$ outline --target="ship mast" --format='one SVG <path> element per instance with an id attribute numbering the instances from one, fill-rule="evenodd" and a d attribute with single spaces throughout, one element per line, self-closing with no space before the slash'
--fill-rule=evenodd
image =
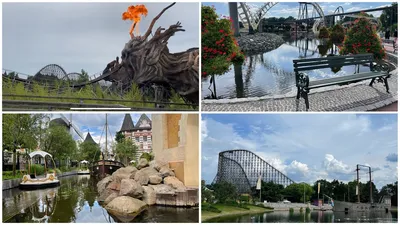
<path id="1" fill-rule="evenodd" d="M 357 169 L 356 167 L 357 175 L 357 186 L 358 194 L 357 192 L 358 196 L 358 203 L 360 203 L 360 196 L 359 179 L 359 172 L 360 168 L 358 167 L 367 167 L 369 169 L 369 173 L 370 189 L 370 197 L 369 195 L 370 199 L 369 202 L 372 203 L 373 203 L 372 186 L 372 173 L 371 168 L 372 167 L 368 166 L 357 164 Z"/>

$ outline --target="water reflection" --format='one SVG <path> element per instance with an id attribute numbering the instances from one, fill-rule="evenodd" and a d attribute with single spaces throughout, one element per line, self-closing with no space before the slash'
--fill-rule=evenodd
<path id="1" fill-rule="evenodd" d="M 18 189 L 12 189 L 7 191 L 3 191 L 3 222 L 48 222 L 52 223 L 57 222 L 96 223 L 113 222 L 198 222 L 198 209 L 182 209 L 170 207 L 151 207 L 138 217 L 125 219 L 111 216 L 97 201 L 97 191 L 96 187 L 97 181 L 88 175 L 80 175 L 60 178 L 61 186 L 55 188 L 51 188 L 31 191 L 21 191 Z"/>
<path id="2" fill-rule="evenodd" d="M 338 55 L 339 50 L 337 46 L 327 41 L 317 39 L 305 38 L 300 39 L 288 38 L 286 42 L 278 48 L 274 50 L 260 54 L 246 56 L 245 62 L 241 65 L 232 65 L 229 72 L 215 77 L 216 98 L 235 98 L 254 97 L 269 96 L 286 95 L 295 96 L 296 92 L 295 83 L 295 77 L 293 69 L 293 59 L 305 58 L 328 57 L 334 55 Z M 340 76 L 354 73 L 357 68 L 353 65 L 349 66 L 337 67 L 316 70 L 307 72 L 311 80 L 325 78 Z M 214 88 L 210 88 L 215 84 L 210 84 L 211 77 L 206 77 L 202 79 L 202 97 L 206 99 L 213 98 Z M 369 70 L 369 66 L 360 66 L 360 72 Z"/>
<path id="3" fill-rule="evenodd" d="M 369 213 L 363 212 L 347 214 L 343 212 L 321 211 L 313 211 L 309 213 L 301 212 L 293 212 L 291 213 L 287 211 L 277 211 L 275 212 L 236 216 L 217 218 L 207 221 L 208 222 L 219 222 L 242 223 L 262 223 L 283 222 L 287 222 L 294 223 L 292 222 L 311 223 L 339 223 L 344 222 L 348 223 L 357 222 L 366 222 L 364 223 L 378 222 L 380 223 L 397 222 L 397 213 L 373 212 Z"/>

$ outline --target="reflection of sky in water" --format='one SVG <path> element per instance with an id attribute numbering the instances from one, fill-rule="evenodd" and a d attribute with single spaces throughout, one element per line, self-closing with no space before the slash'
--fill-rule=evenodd
<path id="1" fill-rule="evenodd" d="M 113 218 L 112 217 L 108 215 L 107 211 L 102 207 L 101 207 L 97 201 L 94 202 L 93 207 L 90 207 L 88 201 L 85 201 L 83 206 L 81 209 L 81 211 L 77 212 L 76 219 L 75 223 L 97 223 L 114 222 Z"/>
<path id="2" fill-rule="evenodd" d="M 302 39 L 298 40 L 291 40 L 282 45 L 278 48 L 269 52 L 257 55 L 247 56 L 243 66 L 231 66 L 231 70 L 223 75 L 215 76 L 216 80 L 216 90 L 218 98 L 230 98 L 253 97 L 270 96 L 288 94 L 296 95 L 295 82 L 295 77 L 293 69 L 293 60 L 301 58 L 313 58 L 320 57 L 318 46 L 320 41 L 316 39 Z M 355 73 L 355 65 L 342 67 L 340 71 L 335 74 L 330 68 L 323 69 L 319 69 L 312 71 L 306 71 L 311 80 L 340 76 Z M 212 95 L 209 89 L 213 90 L 213 85 L 210 86 L 210 77 L 202 78 L 202 98 Z M 327 54 L 333 53 L 337 55 L 337 48 L 327 50 Z M 360 67 L 360 72 L 369 70 L 369 67 Z"/>

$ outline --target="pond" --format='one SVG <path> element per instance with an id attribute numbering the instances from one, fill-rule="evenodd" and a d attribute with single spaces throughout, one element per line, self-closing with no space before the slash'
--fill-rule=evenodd
<path id="1" fill-rule="evenodd" d="M 269 96 L 290 95 L 295 96 L 297 90 L 295 87 L 295 77 L 293 67 L 293 60 L 301 58 L 310 58 L 325 57 L 329 54 L 338 55 L 338 47 L 334 45 L 328 46 L 325 42 L 315 38 L 302 38 L 284 37 L 285 43 L 276 49 L 265 53 L 253 55 L 247 55 L 243 65 L 232 65 L 227 73 L 215 76 L 215 90 L 217 98 L 228 98 L 226 99 Z M 354 65 L 338 68 L 332 68 L 320 69 L 312 71 L 306 71 L 311 80 L 322 78 L 336 77 L 354 73 L 356 69 Z M 211 77 L 202 77 L 202 99 L 210 99 L 214 90 L 214 86 L 209 84 Z M 360 66 L 360 72 L 369 71 L 369 66 Z"/>
<path id="2" fill-rule="evenodd" d="M 52 222 L 100 223 L 109 222 L 141 222 L 145 223 L 150 222 L 154 223 L 177 222 L 198 222 L 198 209 L 155 206 L 150 206 L 147 210 L 132 220 L 128 221 L 123 221 L 109 214 L 97 201 L 97 192 L 96 187 L 97 181 L 88 175 L 73 176 L 65 177 L 60 178 L 61 186 L 54 188 L 50 188 L 31 191 L 22 191 L 17 188 L 9 190 L 3 191 L 3 222 Z"/>
<path id="3" fill-rule="evenodd" d="M 205 222 L 230 223 L 271 223 L 275 222 L 292 223 L 343 223 L 341 222 L 350 223 L 360 222 L 365 223 L 373 223 L 377 222 L 382 223 L 397 223 L 398 219 L 397 213 L 383 213 L 353 213 L 346 214 L 343 212 L 321 211 L 313 211 L 309 213 L 305 213 L 284 211 L 275 211 L 277 212 L 272 212 L 248 215 L 242 215 L 225 217 L 215 218 Z"/>

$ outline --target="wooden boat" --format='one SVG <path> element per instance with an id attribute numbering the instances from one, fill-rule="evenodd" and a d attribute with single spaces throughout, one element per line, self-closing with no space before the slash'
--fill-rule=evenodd
<path id="1" fill-rule="evenodd" d="M 79 175 L 83 175 L 90 174 L 90 171 L 88 167 L 87 166 L 89 162 L 85 160 L 82 160 L 79 164 L 79 169 L 77 173 Z M 86 165 L 83 169 L 81 166 L 81 165 Z"/>
<path id="2" fill-rule="evenodd" d="M 108 155 L 107 146 L 107 136 L 108 132 L 107 113 L 106 115 L 105 132 L 106 136 L 105 147 L 105 155 L 102 151 L 101 155 L 101 159 L 98 161 L 93 163 L 89 166 L 90 174 L 96 177 L 101 178 L 105 178 L 106 174 L 110 175 L 117 170 L 122 167 L 126 166 L 122 163 L 113 159 L 107 159 Z"/>
<path id="3" fill-rule="evenodd" d="M 43 188 L 54 187 L 60 185 L 60 181 L 57 178 L 55 168 L 56 170 L 56 165 L 51 155 L 52 154 L 50 154 L 44 151 L 38 150 L 29 154 L 28 167 L 28 174 L 23 176 L 22 181 L 19 186 L 20 189 L 24 189 L 27 190 Z M 32 158 L 36 156 L 40 156 L 44 158 L 45 176 L 43 177 L 37 177 L 36 174 L 36 170 L 32 175 L 30 170 L 32 162 Z M 53 163 L 54 168 L 54 172 L 48 172 L 47 169 L 48 169 L 46 163 L 46 157 L 50 157 Z"/>

